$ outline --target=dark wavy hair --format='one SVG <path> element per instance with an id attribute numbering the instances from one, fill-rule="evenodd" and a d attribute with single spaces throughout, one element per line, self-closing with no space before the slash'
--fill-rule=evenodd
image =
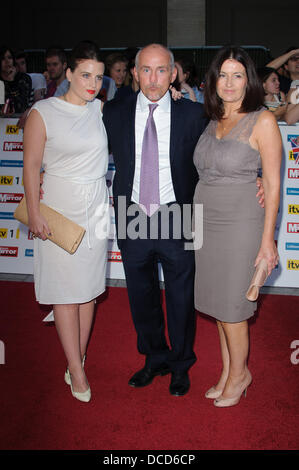
<path id="1" fill-rule="evenodd" d="M 9 51 L 12 57 L 13 61 L 13 65 L 15 65 L 15 56 L 14 52 L 11 48 L 4 44 L 0 46 L 0 77 L 2 76 L 1 73 L 1 69 L 2 61 L 4 58 L 6 52 Z"/>
<path id="2" fill-rule="evenodd" d="M 263 84 L 268 78 L 269 78 L 272 73 L 275 73 L 279 79 L 279 75 L 277 71 L 277 70 L 270 67 L 264 66 L 266 67 L 261 67 L 257 69 L 257 74 Z"/>
<path id="3" fill-rule="evenodd" d="M 65 51 L 61 46 L 57 45 L 50 45 L 52 46 L 48 47 L 45 53 L 45 59 L 55 56 L 57 56 L 61 62 L 62 63 L 68 62 L 67 61 L 67 55 Z"/>
<path id="4" fill-rule="evenodd" d="M 99 47 L 94 41 L 85 40 L 78 43 L 72 50 L 70 54 L 68 62 L 68 66 L 72 72 L 73 72 L 81 61 L 86 60 L 95 60 L 99 62 L 104 62 L 101 56 Z"/>
<path id="5" fill-rule="evenodd" d="M 187 75 L 186 79 L 186 83 L 190 86 L 192 87 L 196 86 L 198 89 L 200 86 L 201 82 L 198 77 L 197 70 L 196 66 L 194 62 L 183 57 L 177 57 L 179 58 L 175 58 L 175 62 L 177 62 L 181 65 L 183 72 Z"/>
<path id="6" fill-rule="evenodd" d="M 255 64 L 245 50 L 236 46 L 225 46 L 218 51 L 214 57 L 207 72 L 206 76 L 204 92 L 204 104 L 207 115 L 214 120 L 220 120 L 224 114 L 224 108 L 222 100 L 217 93 L 216 88 L 222 64 L 228 59 L 234 59 L 243 65 L 246 71 L 247 79 L 247 83 L 245 95 L 238 113 L 247 113 L 258 110 L 263 106 L 264 98 L 264 93 L 262 85 L 257 74 Z"/>
<path id="7" fill-rule="evenodd" d="M 111 67 L 112 68 L 114 64 L 118 62 L 122 62 L 126 64 L 127 67 L 128 65 L 128 58 L 123 54 L 119 52 L 115 52 L 108 55 L 105 59 L 105 65 L 107 69 L 107 72 L 110 76 Z"/>

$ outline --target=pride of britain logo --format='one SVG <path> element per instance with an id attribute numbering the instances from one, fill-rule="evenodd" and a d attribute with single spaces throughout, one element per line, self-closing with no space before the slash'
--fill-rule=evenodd
<path id="1" fill-rule="evenodd" d="M 290 142 L 291 146 L 291 150 L 289 152 L 289 160 L 293 161 L 295 164 L 299 164 L 299 135 L 288 135 L 287 137 L 287 141 Z"/>

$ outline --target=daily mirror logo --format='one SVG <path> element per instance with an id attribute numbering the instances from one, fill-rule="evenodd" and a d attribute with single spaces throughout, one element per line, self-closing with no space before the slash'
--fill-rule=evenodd
<path id="1" fill-rule="evenodd" d="M 23 151 L 23 142 L 9 142 L 5 141 L 3 144 L 3 151 Z"/>
<path id="2" fill-rule="evenodd" d="M 18 255 L 18 247 L 8 246 L 0 246 L 0 256 L 9 257 L 17 257 Z"/>
<path id="3" fill-rule="evenodd" d="M 299 179 L 299 168 L 289 168 L 288 171 L 288 178 L 291 179 Z"/>
<path id="4" fill-rule="evenodd" d="M 292 223 L 288 222 L 287 225 L 287 233 L 299 233 L 299 223 Z"/>
<path id="5" fill-rule="evenodd" d="M 120 252 L 114 251 L 108 251 L 108 261 L 113 262 L 121 262 L 122 260 Z"/>
<path id="6" fill-rule="evenodd" d="M 19 193 L 0 193 L 0 203 L 13 203 L 17 204 L 22 200 L 23 196 L 23 194 Z"/>

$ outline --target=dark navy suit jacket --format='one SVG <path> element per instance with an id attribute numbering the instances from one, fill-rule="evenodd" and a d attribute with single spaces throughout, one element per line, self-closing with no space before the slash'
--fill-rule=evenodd
<path id="1" fill-rule="evenodd" d="M 198 180 L 198 174 L 193 162 L 193 155 L 196 144 L 207 123 L 202 104 L 183 99 L 175 101 L 171 99 L 170 156 L 171 173 L 176 202 L 180 204 L 192 204 L 195 187 Z M 110 149 L 113 155 L 116 171 L 113 183 L 113 195 L 116 206 L 118 196 L 126 196 L 128 204 L 131 199 L 135 167 L 135 118 L 137 93 L 121 100 L 112 100 L 105 103 L 103 111 L 103 119 L 107 132 Z"/>

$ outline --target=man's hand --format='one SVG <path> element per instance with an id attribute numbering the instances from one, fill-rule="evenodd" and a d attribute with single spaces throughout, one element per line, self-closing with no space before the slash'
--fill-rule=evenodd
<path id="1" fill-rule="evenodd" d="M 256 195 L 257 198 L 259 198 L 258 201 L 261 207 L 264 208 L 264 190 L 262 180 L 262 178 L 258 177 L 256 181 L 256 186 L 257 184 L 258 191 Z"/>

